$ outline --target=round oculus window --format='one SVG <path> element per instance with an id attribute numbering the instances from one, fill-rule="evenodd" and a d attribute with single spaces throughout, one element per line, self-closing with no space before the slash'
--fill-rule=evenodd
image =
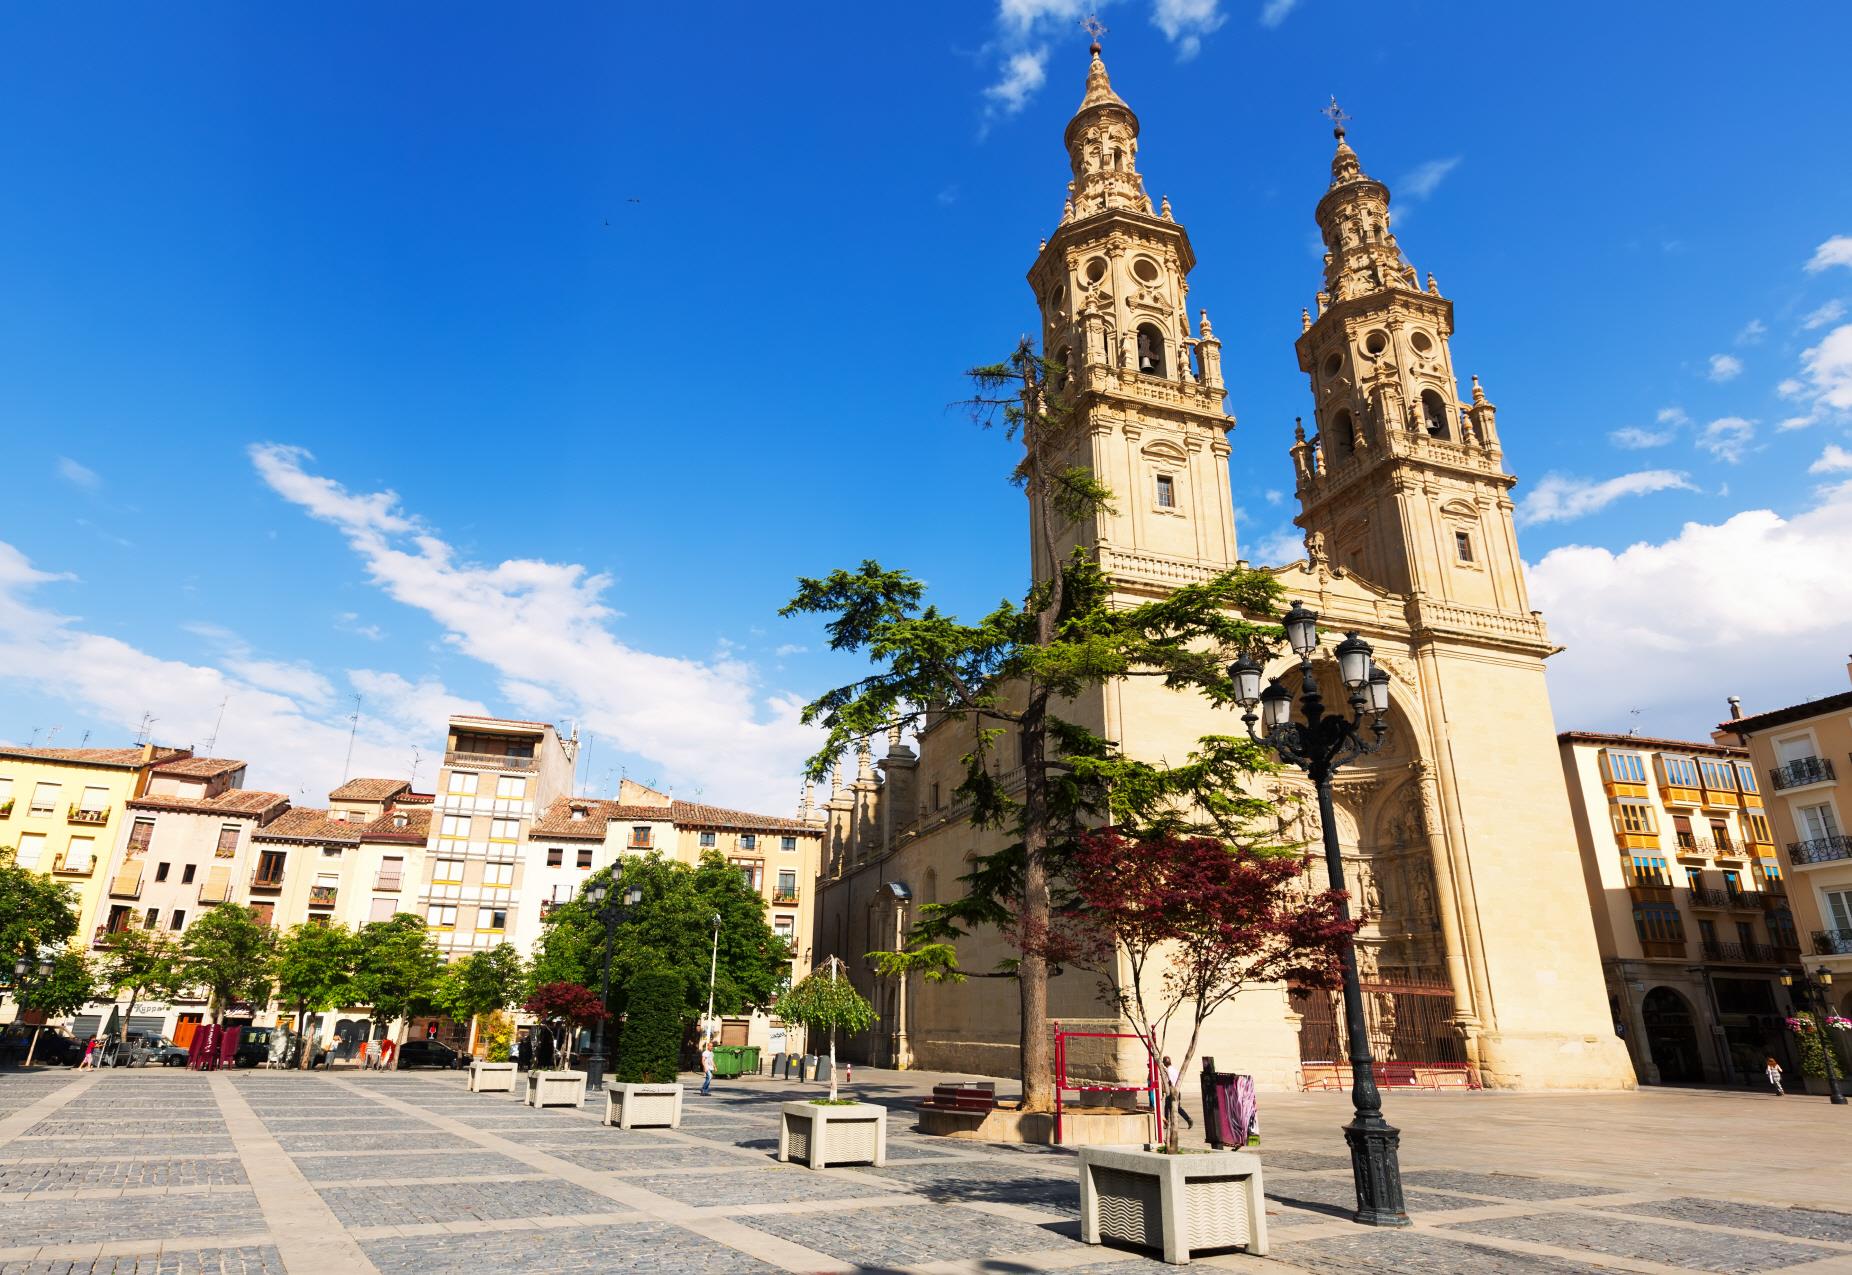
<path id="1" fill-rule="evenodd" d="M 1381 355 L 1388 347 L 1389 341 L 1387 334 L 1380 330 L 1369 332 L 1365 337 L 1363 343 L 1364 351 L 1371 356 Z"/>
<path id="2" fill-rule="evenodd" d="M 1139 257 L 1134 259 L 1132 266 L 1132 272 L 1139 281 L 1146 284 L 1155 284 L 1161 276 L 1161 270 L 1157 263 L 1148 257 Z"/>
<path id="3" fill-rule="evenodd" d="M 1107 270 L 1107 263 L 1104 258 L 1096 257 L 1087 262 L 1084 268 L 1084 276 L 1088 283 L 1097 284 L 1105 277 Z"/>
<path id="4" fill-rule="evenodd" d="M 1334 352 L 1326 360 L 1324 366 L 1324 375 L 1328 378 L 1336 376 L 1342 367 L 1342 355 Z"/>
<path id="5" fill-rule="evenodd" d="M 1424 356 L 1430 353 L 1434 347 L 1432 339 L 1424 331 L 1416 330 L 1410 334 L 1410 344 L 1415 352 Z"/>

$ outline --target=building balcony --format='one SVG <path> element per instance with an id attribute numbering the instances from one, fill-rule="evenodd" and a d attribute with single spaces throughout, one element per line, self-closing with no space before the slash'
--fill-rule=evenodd
<path id="1" fill-rule="evenodd" d="M 1835 780 L 1834 764 L 1826 758 L 1814 756 L 1794 760 L 1777 767 L 1770 771 L 1773 788 L 1778 791 L 1796 788 Z"/>
<path id="2" fill-rule="evenodd" d="M 399 875 L 378 874 L 372 886 L 375 890 L 386 891 L 397 891 L 401 889 L 403 878 Z"/>
<path id="3" fill-rule="evenodd" d="M 1626 884 L 1630 898 L 1634 903 L 1656 902 L 1669 903 L 1674 901 L 1673 888 L 1668 881 L 1659 881 L 1641 878 L 1630 878 Z"/>
<path id="4" fill-rule="evenodd" d="M 110 808 L 96 809 L 84 809 L 72 804 L 67 811 L 67 821 L 72 824 L 78 824 L 90 826 L 99 826 L 107 823 L 110 815 Z"/>
<path id="5" fill-rule="evenodd" d="M 794 905 L 799 902 L 799 890 L 794 887 L 789 889 L 775 888 L 772 895 L 771 902 L 775 904 Z"/>
<path id="6" fill-rule="evenodd" d="M 1813 932 L 1812 938 L 1815 954 L 1824 956 L 1841 955 L 1852 955 L 1852 929 L 1828 929 Z"/>
<path id="7" fill-rule="evenodd" d="M 142 894 L 142 882 L 139 870 L 132 876 L 120 875 L 112 881 L 108 894 L 113 897 L 137 899 Z"/>
<path id="8" fill-rule="evenodd" d="M 1643 956 L 1647 958 L 1685 960 L 1687 947 L 1686 940 L 1642 939 L 1640 941 Z"/>
<path id="9" fill-rule="evenodd" d="M 332 907 L 337 901 L 338 887 L 326 885 L 311 885 L 309 889 L 309 905 L 313 907 L 318 906 Z"/>
<path id="10" fill-rule="evenodd" d="M 626 848 L 633 850 L 648 850 L 653 848 L 654 844 L 651 838 L 647 837 L 639 838 L 632 836 L 626 843 Z"/>
<path id="11" fill-rule="evenodd" d="M 1701 944 L 1703 960 L 1715 962 L 1780 965 L 1785 964 L 1798 965 L 1800 960 L 1799 949 L 1777 947 L 1769 944 L 1728 942 L 1705 942 Z"/>
<path id="12" fill-rule="evenodd" d="M 1720 836 L 1713 839 L 1713 854 L 1722 857 L 1745 857 L 1747 851 L 1745 846 L 1739 844 L 1727 836 Z"/>
<path id="13" fill-rule="evenodd" d="M 216 882 L 209 879 L 200 885 L 198 893 L 198 901 L 203 904 L 228 902 L 232 894 L 231 881 L 227 880 Z"/>
<path id="14" fill-rule="evenodd" d="M 504 755 L 452 751 L 445 754 L 445 766 L 479 769 L 510 771 L 532 771 L 535 767 L 534 758 L 513 757 Z"/>
<path id="15" fill-rule="evenodd" d="M 130 929 L 130 925 L 124 924 L 113 926 L 102 924 L 95 927 L 91 948 L 99 950 L 107 948 L 110 943 L 112 936 L 122 933 Z"/>
<path id="16" fill-rule="evenodd" d="M 1699 844 L 1694 834 L 1686 832 L 1677 832 L 1675 836 L 1675 845 L 1679 851 L 1698 852 Z"/>
<path id="17" fill-rule="evenodd" d="M 281 889 L 284 883 L 284 875 L 281 871 L 273 872 L 267 872 L 260 868 L 253 873 L 250 883 L 251 888 L 257 890 L 276 890 Z"/>
<path id="18" fill-rule="evenodd" d="M 54 857 L 52 865 L 52 872 L 57 875 L 88 877 L 92 875 L 96 862 L 94 855 L 86 855 L 76 858 L 70 857 L 68 852 L 61 852 Z"/>
<path id="19" fill-rule="evenodd" d="M 1852 858 L 1852 838 L 1844 835 L 1835 835 L 1789 843 L 1788 850 L 1791 861 L 1798 865 L 1826 863 Z"/>
<path id="20" fill-rule="evenodd" d="M 1753 894 L 1741 891 L 1733 891 L 1702 887 L 1694 887 L 1689 890 L 1689 902 L 1694 908 L 1739 910 L 1750 911 L 1760 910 L 1760 905 Z"/>
<path id="21" fill-rule="evenodd" d="M 14 806 L 14 800 L 8 800 L 4 802 L 0 802 L 0 820 L 11 816 Z"/>

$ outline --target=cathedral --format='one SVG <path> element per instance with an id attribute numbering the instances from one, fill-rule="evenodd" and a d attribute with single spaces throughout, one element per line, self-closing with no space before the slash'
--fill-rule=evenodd
<path id="1" fill-rule="evenodd" d="M 1357 941 L 1372 1040 L 1394 1078 L 1513 1088 L 1627 1088 L 1634 1076 L 1609 1011 L 1556 744 L 1543 663 L 1554 650 L 1542 617 L 1529 606 L 1495 409 L 1475 379 L 1463 400 L 1451 357 L 1453 304 L 1406 262 L 1390 228 L 1389 189 L 1367 175 L 1339 126 L 1329 185 L 1314 209 L 1325 247 L 1323 278 L 1295 346 L 1312 404 L 1285 457 L 1247 457 L 1238 464 L 1292 466 L 1306 556 L 1272 570 L 1287 596 L 1319 613 L 1325 640 L 1355 629 L 1393 677 L 1387 746 L 1337 772 L 1335 816 L 1354 908 L 1366 919 Z M 1029 270 L 1049 360 L 1064 366 L 1085 422 L 1065 463 L 1085 465 L 1117 496 L 1112 507 L 1029 549 L 1037 576 L 1078 547 L 1095 556 L 1121 597 L 1138 602 L 1240 565 L 1229 479 L 1231 448 L 1219 343 L 1205 310 L 1193 322 L 1185 301 L 1195 250 L 1167 202 L 1154 206 L 1139 170 L 1139 119 L 1112 86 L 1096 43 L 1082 100 L 1064 135 L 1073 176 L 1060 220 Z M 842 955 L 882 1014 L 881 1026 L 855 1044 L 867 1063 L 997 1075 L 1017 1074 L 1018 997 L 1011 979 L 974 977 L 957 985 L 875 979 L 864 954 L 900 945 L 920 906 L 957 897 L 969 858 L 996 849 L 1000 835 L 973 827 L 953 800 L 966 744 L 944 723 L 923 730 L 915 747 L 891 737 L 881 759 L 864 747 L 853 779 L 839 774 L 825 809 L 826 841 L 816 904 L 816 955 Z M 1341 1013 L 1329 992 L 1273 986 L 1246 990 L 1207 1024 L 1202 1052 L 1276 1090 L 1334 1081 L 1342 1047 Z M 1239 716 L 1149 678 L 1110 684 L 1067 712 L 1134 756 L 1181 761 L 1201 736 L 1240 732 Z M 1088 974 L 1066 973 L 1050 983 L 1050 1026 L 1124 1031 Z M 1297 771 L 1265 779 L 1291 817 L 1285 834 L 1315 848 L 1322 833 Z M 1009 953 L 993 935 L 960 942 L 962 968 L 987 972 Z M 1115 1065 L 1134 1076 L 1143 1064 L 1125 1055 Z"/>

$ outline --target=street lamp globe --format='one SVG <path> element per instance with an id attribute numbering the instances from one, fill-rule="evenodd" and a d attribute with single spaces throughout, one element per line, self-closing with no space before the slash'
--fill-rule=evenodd
<path id="1" fill-rule="evenodd" d="M 626 888 L 623 898 L 625 906 L 633 908 L 640 903 L 643 891 L 637 885 L 632 885 Z"/>
<path id="2" fill-rule="evenodd" d="M 1382 667 L 1373 665 L 1369 678 L 1369 694 L 1371 711 L 1379 717 L 1388 711 L 1390 700 L 1389 693 L 1390 675 Z"/>
<path id="3" fill-rule="evenodd" d="M 1831 986 L 1833 979 L 1833 975 L 1831 970 L 1823 964 L 1816 970 L 1815 975 L 1819 983 L 1823 986 Z"/>
<path id="4" fill-rule="evenodd" d="M 1270 731 L 1286 723 L 1291 716 L 1292 708 L 1292 695 L 1276 678 L 1261 695 L 1263 727 Z"/>
<path id="5" fill-rule="evenodd" d="M 1340 677 L 1346 688 L 1354 692 L 1363 689 L 1369 681 L 1371 665 L 1372 647 L 1352 630 L 1335 648 Z"/>
<path id="6" fill-rule="evenodd" d="M 1292 607 L 1282 619 L 1289 645 L 1295 654 L 1301 657 L 1307 656 L 1316 648 L 1318 639 L 1316 625 L 1318 615 L 1303 606 L 1301 601 L 1295 600 Z"/>
<path id="7" fill-rule="evenodd" d="M 1260 699 L 1262 674 L 1261 666 L 1244 654 L 1229 669 L 1229 675 L 1235 686 L 1234 700 L 1246 711 L 1251 711 Z"/>
<path id="8" fill-rule="evenodd" d="M 32 963 L 29 958 L 21 957 L 14 964 L 14 972 L 17 977 L 23 978 L 32 970 Z"/>
<path id="9" fill-rule="evenodd" d="M 607 887 L 602 882 L 590 886 L 586 892 L 586 897 L 595 907 L 603 904 L 608 892 Z"/>
<path id="10" fill-rule="evenodd" d="M 1778 971 L 1778 979 L 1782 986 L 1787 987 L 1792 987 L 1794 980 L 1794 974 L 1784 967 Z"/>

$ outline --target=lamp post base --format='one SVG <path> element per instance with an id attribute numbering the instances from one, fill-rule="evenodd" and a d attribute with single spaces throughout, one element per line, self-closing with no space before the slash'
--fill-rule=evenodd
<path id="1" fill-rule="evenodd" d="M 1366 1115 L 1360 1113 L 1343 1129 L 1351 1152 L 1358 1206 L 1354 1221 L 1369 1226 L 1402 1227 L 1412 1225 L 1405 1209 L 1398 1161 L 1399 1131 L 1376 1114 Z"/>
<path id="2" fill-rule="evenodd" d="M 593 1052 L 587 1056 L 584 1065 L 586 1077 L 586 1087 L 588 1091 L 602 1090 L 605 1061 L 602 1052 Z"/>

